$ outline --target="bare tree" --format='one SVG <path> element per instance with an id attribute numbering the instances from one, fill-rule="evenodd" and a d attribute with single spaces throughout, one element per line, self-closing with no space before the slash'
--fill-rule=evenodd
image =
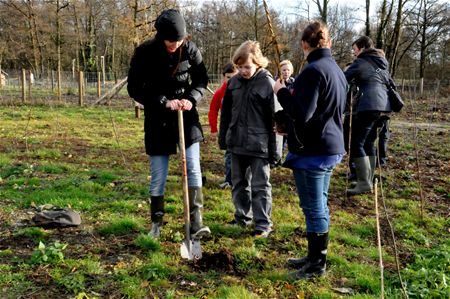
<path id="1" fill-rule="evenodd" d="M 70 4 L 67 2 L 60 4 L 60 0 L 56 0 L 56 12 L 55 16 L 56 28 L 56 39 L 55 41 L 57 49 L 57 89 L 58 101 L 61 101 L 61 43 L 62 45 L 61 38 L 61 28 L 60 23 L 61 25 L 60 11 L 65 8 Z"/>
<path id="2" fill-rule="evenodd" d="M 313 0 L 313 1 L 317 6 L 321 20 L 326 24 L 327 24 L 328 10 L 328 5 L 330 0 Z"/>
<path id="3" fill-rule="evenodd" d="M 423 3 L 420 15 L 420 31 L 418 40 L 420 44 L 420 60 L 419 69 L 420 79 L 424 78 L 426 60 L 430 54 L 429 50 L 430 46 L 436 43 L 443 32 L 447 28 L 448 29 L 449 4 L 440 2 L 439 0 L 420 0 Z"/>
<path id="4" fill-rule="evenodd" d="M 356 20 L 353 16 L 353 8 L 347 5 L 340 6 L 336 5 L 332 5 L 329 10 L 328 17 L 328 25 L 332 39 L 332 46 L 333 55 L 337 62 L 343 67 L 346 63 L 351 62 L 353 58 L 353 54 L 351 52 L 351 46 L 357 35 L 355 31 Z"/>
<path id="5" fill-rule="evenodd" d="M 24 21 L 26 25 L 27 35 L 29 36 L 29 40 L 32 52 L 33 59 L 29 62 L 33 69 L 35 74 L 38 75 L 42 72 L 43 68 L 43 63 L 42 50 L 41 43 L 39 39 L 39 34 L 36 22 L 36 12 L 34 8 L 34 1 L 27 0 L 22 2 L 16 1 L 0 1 L 4 4 L 12 8 L 18 12 L 25 18 Z"/>
<path id="6" fill-rule="evenodd" d="M 385 33 L 388 25 L 391 19 L 392 12 L 393 8 L 393 1 L 390 2 L 388 7 L 388 1 L 386 0 L 382 0 L 382 2 L 379 14 L 379 21 L 376 34 L 376 39 L 375 43 L 377 48 L 382 49 L 384 48 L 385 44 Z"/>
<path id="7" fill-rule="evenodd" d="M 405 4 L 409 0 L 397 0 L 397 11 L 394 28 L 393 27 L 393 32 L 390 43 L 386 50 L 386 55 L 390 63 L 390 68 L 392 76 L 394 76 L 396 71 L 396 62 L 397 56 L 402 34 L 403 14 L 403 8 Z"/>
<path id="8" fill-rule="evenodd" d="M 371 33 L 370 26 L 370 0 L 366 0 L 365 10 L 366 14 L 365 33 L 365 35 L 370 37 Z"/>

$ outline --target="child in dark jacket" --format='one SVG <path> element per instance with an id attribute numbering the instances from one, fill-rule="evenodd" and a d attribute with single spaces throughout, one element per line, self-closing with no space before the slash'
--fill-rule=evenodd
<path id="1" fill-rule="evenodd" d="M 238 74 L 229 80 L 228 85 L 222 105 L 219 139 L 220 147 L 231 152 L 232 181 L 233 185 L 232 192 L 233 201 L 236 208 L 233 223 L 240 225 L 250 225 L 253 219 L 255 225 L 254 236 L 267 238 L 272 230 L 271 212 L 272 208 L 272 199 L 270 179 L 270 164 L 279 161 L 277 149 L 276 137 L 273 129 L 272 120 L 276 102 L 272 87 L 274 83 L 272 76 L 265 68 L 268 64 L 268 59 L 263 56 L 258 42 L 253 41 L 246 41 L 234 52 L 233 63 L 238 67 Z"/>

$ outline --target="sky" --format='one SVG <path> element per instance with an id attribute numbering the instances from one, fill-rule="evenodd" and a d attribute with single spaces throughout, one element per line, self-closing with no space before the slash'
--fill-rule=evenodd
<path id="1" fill-rule="evenodd" d="M 315 3 L 311 0 L 266 0 L 269 6 L 270 7 L 280 12 L 284 15 L 288 17 L 293 15 L 297 12 L 298 14 L 298 7 L 300 3 L 305 8 L 307 3 L 309 3 L 311 10 L 312 18 L 317 12 L 317 7 Z M 360 21 L 364 24 L 365 14 L 365 1 L 359 0 L 330 0 L 328 6 L 335 6 L 337 3 L 340 7 L 346 5 L 354 8 L 355 17 L 362 20 Z M 371 0 L 371 16 L 375 13 L 376 6 L 378 5 L 379 0 Z"/>
<path id="2" fill-rule="evenodd" d="M 289 18 L 295 19 L 295 14 L 299 15 L 299 5 L 301 4 L 302 7 L 306 7 L 306 4 L 309 4 L 311 10 L 310 13 L 310 18 L 314 18 L 317 14 L 317 7 L 313 0 L 266 0 L 269 7 L 278 11 L 283 16 L 285 16 L 289 21 Z M 335 6 L 337 3 L 340 7 L 345 5 L 351 7 L 354 13 L 354 16 L 358 21 L 356 25 L 357 28 L 364 27 L 365 19 L 365 1 L 361 0 L 330 0 L 328 6 Z M 381 0 L 371 0 L 371 16 L 374 16 L 377 7 Z M 194 2 L 198 5 L 202 5 L 203 2 L 210 1 L 224 1 L 222 0 L 198 0 Z M 300 13 L 303 15 L 306 15 L 305 11 Z M 249 1 L 254 1 L 252 0 L 246 0 Z M 260 2 L 262 5 L 262 0 Z"/>

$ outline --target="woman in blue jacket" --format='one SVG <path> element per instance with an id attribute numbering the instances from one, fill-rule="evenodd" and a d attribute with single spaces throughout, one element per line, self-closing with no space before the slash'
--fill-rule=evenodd
<path id="1" fill-rule="evenodd" d="M 330 49 L 331 41 L 327 27 L 322 22 L 313 22 L 306 27 L 302 35 L 301 43 L 304 54 L 308 62 L 307 66 L 295 80 L 292 94 L 285 86 L 284 82 L 277 81 L 274 90 L 283 109 L 293 121 L 293 125 L 288 126 L 288 154 L 284 165 L 292 169 L 300 201 L 300 205 L 305 216 L 308 245 L 308 253 L 306 257 L 288 260 L 288 264 L 298 268 L 290 275 L 297 280 L 325 274 L 328 242 L 329 221 L 329 210 L 327 206 L 327 198 L 330 180 L 334 167 L 340 162 L 345 151 L 344 147 L 342 118 L 345 106 L 347 83 L 342 71 L 332 57 Z"/>

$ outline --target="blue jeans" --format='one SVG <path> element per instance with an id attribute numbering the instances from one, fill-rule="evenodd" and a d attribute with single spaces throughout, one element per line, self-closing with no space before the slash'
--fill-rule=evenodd
<path id="1" fill-rule="evenodd" d="M 305 216 L 307 232 L 323 233 L 328 232 L 330 223 L 329 210 L 327 204 L 328 191 L 332 172 L 334 167 L 328 167 L 330 168 L 306 169 L 293 169 L 293 172 L 298 194 L 300 199 L 300 206 L 302 209 Z"/>
<path id="2" fill-rule="evenodd" d="M 168 173 L 169 159 L 169 155 L 160 155 L 156 156 L 152 155 L 153 156 L 149 156 L 150 162 L 150 173 L 151 177 L 150 186 L 150 196 L 160 196 L 164 195 L 166 181 Z M 193 144 L 186 149 L 186 160 L 188 183 L 188 187 L 202 187 L 202 175 L 200 165 L 200 146 L 198 142 Z"/>

